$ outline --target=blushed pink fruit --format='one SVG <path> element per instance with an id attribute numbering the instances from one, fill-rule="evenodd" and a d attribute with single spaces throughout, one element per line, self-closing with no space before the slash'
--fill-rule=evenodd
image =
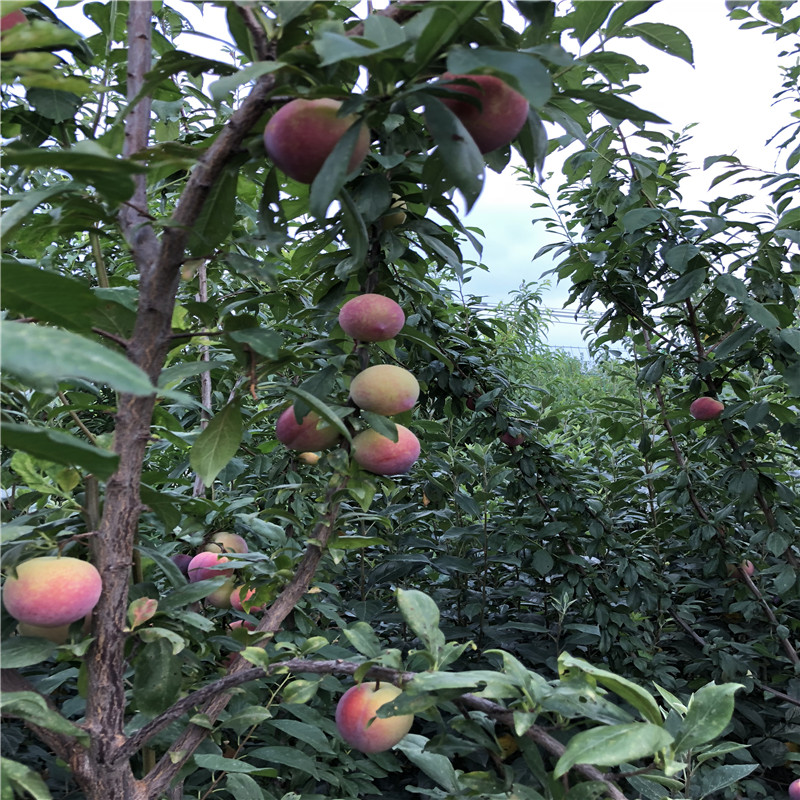
<path id="1" fill-rule="evenodd" d="M 278 168 L 294 180 L 308 184 L 312 183 L 325 161 L 344 134 L 357 120 L 356 115 L 336 116 L 342 104 L 339 100 L 323 98 L 314 100 L 296 99 L 285 104 L 271 117 L 264 130 L 264 141 L 266 152 Z M 370 139 L 368 127 L 361 124 L 356 144 L 348 165 L 348 171 L 353 171 L 364 159 L 369 149 Z"/>
<path id="2" fill-rule="evenodd" d="M 480 104 L 474 104 L 455 95 L 442 100 L 456 115 L 473 138 L 481 153 L 487 153 L 509 143 L 519 134 L 528 116 L 529 106 L 527 99 L 499 78 L 489 75 L 454 75 L 446 72 L 442 77 L 447 80 L 465 81 L 448 87 L 454 92 L 470 95 L 478 100 Z"/>
<path id="3" fill-rule="evenodd" d="M 11 11 L 9 14 L 0 17 L 0 32 L 3 32 L 23 23 L 27 23 L 27 18 L 21 10 Z"/>
<path id="4" fill-rule="evenodd" d="M 227 557 L 208 551 L 203 551 L 192 558 L 187 571 L 190 582 L 195 582 L 221 576 L 229 576 L 233 573 L 233 569 L 217 569 L 216 567 L 229 561 Z"/>
<path id="5" fill-rule="evenodd" d="M 724 408 L 724 404 L 714 398 L 708 397 L 701 397 L 694 400 L 691 404 L 689 409 L 691 416 L 698 420 L 704 421 L 715 419 L 720 416 Z"/>
<path id="6" fill-rule="evenodd" d="M 365 293 L 349 300 L 341 307 L 338 318 L 339 325 L 346 334 L 357 341 L 368 342 L 386 341 L 395 337 L 405 325 L 405 315 L 399 304 L 389 297 L 372 293 Z"/>
<path id="7" fill-rule="evenodd" d="M 402 692 L 398 687 L 386 683 L 379 685 L 374 682 L 364 682 L 349 689 L 343 694 L 337 705 L 335 719 L 338 731 L 344 740 L 354 748 L 364 753 L 375 753 L 387 750 L 394 746 L 409 732 L 414 720 L 414 715 L 402 715 L 386 718 L 376 718 L 377 709 L 398 697 Z"/>
<path id="8" fill-rule="evenodd" d="M 788 788 L 788 793 L 790 800 L 800 800 L 800 777 L 791 783 Z"/>
<path id="9" fill-rule="evenodd" d="M 93 565 L 88 562 L 69 557 L 35 557 L 16 566 L 17 575 L 6 580 L 3 591 L 3 600 L 8 613 L 18 621 L 37 626 L 52 627 L 68 625 L 90 613 L 99 600 L 102 590 L 102 581 L 99 573 Z"/>
<path id="10" fill-rule="evenodd" d="M 339 442 L 340 436 L 338 429 L 330 425 L 315 412 L 311 411 L 303 417 L 299 424 L 296 419 L 294 405 L 283 411 L 276 422 L 276 438 L 289 449 L 301 451 L 311 451 L 324 450 L 334 446 Z"/>
<path id="11" fill-rule="evenodd" d="M 728 564 L 726 568 L 727 572 L 730 577 L 740 577 L 740 570 L 749 577 L 753 576 L 755 572 L 755 567 L 751 561 L 747 560 L 743 560 L 740 564 Z"/>
<path id="12" fill-rule="evenodd" d="M 407 472 L 420 455 L 420 443 L 416 437 L 407 427 L 397 424 L 398 441 L 395 442 L 372 429 L 368 429 L 358 434 L 353 438 L 352 447 L 353 457 L 362 468 L 379 475 L 393 475 Z"/>
<path id="13" fill-rule="evenodd" d="M 404 412 L 411 409 L 417 401 L 420 390 L 419 384 L 411 372 L 399 366 L 387 364 L 378 364 L 364 370 L 354 377 L 351 383 L 349 396 L 359 408 L 388 416 Z"/>
<path id="14" fill-rule="evenodd" d="M 214 534 L 203 549 L 210 552 L 231 552 L 243 554 L 248 552 L 248 546 L 245 540 L 239 535 L 223 531 Z"/>
<path id="15" fill-rule="evenodd" d="M 242 628 L 250 632 L 254 631 L 256 626 L 255 624 L 247 620 L 236 620 L 231 622 L 229 626 L 230 630 L 236 630 Z"/>

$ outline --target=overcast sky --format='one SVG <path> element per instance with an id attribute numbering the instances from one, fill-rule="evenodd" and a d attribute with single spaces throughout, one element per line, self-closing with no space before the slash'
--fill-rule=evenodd
<path id="1" fill-rule="evenodd" d="M 679 59 L 668 56 L 636 39 L 615 39 L 612 48 L 648 65 L 649 73 L 634 76 L 642 88 L 631 98 L 635 103 L 669 121 L 668 130 L 680 130 L 691 123 L 697 123 L 687 150 L 697 173 L 685 198 L 692 205 L 700 203 L 713 175 L 701 172 L 705 156 L 736 153 L 744 163 L 767 169 L 776 167 L 776 150 L 765 143 L 789 120 L 789 104 L 773 106 L 772 96 L 781 87 L 777 53 L 785 46 L 755 30 L 739 31 L 737 24 L 727 19 L 724 0 L 663 0 L 635 21 L 665 22 L 681 28 L 689 37 L 694 47 L 694 67 Z M 524 281 L 538 280 L 554 264 L 545 258 L 532 262 L 532 257 L 545 242 L 543 226 L 532 226 L 534 211 L 529 206 L 539 199 L 516 179 L 511 169 L 499 175 L 487 169 L 485 190 L 464 222 L 483 230 L 486 236 L 482 260 L 489 268 L 488 274 L 476 270 L 465 289 L 468 293 L 484 296 L 490 304 L 505 300 Z M 188 3 L 175 3 L 194 23 L 223 38 L 228 37 L 222 10 L 209 5 L 201 13 Z M 550 345 L 584 349 L 579 322 L 554 322 L 549 335 Z M 77 24 L 82 16 L 77 8 L 57 8 L 57 13 L 83 33 L 92 33 L 93 25 Z M 554 196 L 559 183 L 560 159 L 556 153 L 545 165 L 545 172 L 554 174 L 545 184 Z M 560 309 L 568 294 L 568 286 L 551 286 L 546 295 L 546 305 Z M 206 52 L 209 40 L 192 37 L 184 48 Z M 376 0 L 375 7 L 385 7 L 387 0 Z M 511 16 L 517 12 L 504 0 Z"/>

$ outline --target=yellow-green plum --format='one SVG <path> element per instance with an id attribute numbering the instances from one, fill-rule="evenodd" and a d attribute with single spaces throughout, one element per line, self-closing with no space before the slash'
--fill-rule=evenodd
<path id="1" fill-rule="evenodd" d="M 691 416 L 698 420 L 704 421 L 715 419 L 720 416 L 724 408 L 724 404 L 714 398 L 705 396 L 696 399 L 692 402 L 689 409 Z"/>
<path id="2" fill-rule="evenodd" d="M 446 80 L 459 82 L 446 87 L 455 93 L 452 98 L 446 98 L 441 101 L 451 109 L 471 135 L 481 153 L 487 153 L 509 143 L 519 134 L 528 116 L 529 106 L 527 99 L 499 78 L 489 75 L 456 75 L 446 72 L 442 77 Z M 457 93 L 468 95 L 478 100 L 478 104 L 459 98 Z"/>
<path id="3" fill-rule="evenodd" d="M 234 580 L 231 578 L 224 583 L 205 597 L 207 603 L 217 608 L 226 609 L 231 608 L 232 604 L 231 598 L 234 587 Z"/>
<path id="4" fill-rule="evenodd" d="M 72 557 L 56 557 L 44 556 L 30 559 L 17 565 L 15 577 L 10 577 L 6 580 L 3 591 L 3 601 L 9 614 L 19 622 L 45 627 L 56 627 L 69 624 L 86 616 L 96 606 L 102 591 L 101 575 L 91 563 Z"/>
<path id="5" fill-rule="evenodd" d="M 352 453 L 357 463 L 366 470 L 380 475 L 393 475 L 407 472 L 420 455 L 420 443 L 416 437 L 407 427 L 397 424 L 398 441 L 394 442 L 373 429 L 364 430 L 355 436 L 352 443 Z"/>
<path id="6" fill-rule="evenodd" d="M 233 591 L 230 597 L 232 607 L 238 611 L 246 611 L 250 613 L 262 612 L 265 608 L 265 604 L 255 606 L 250 604 L 250 600 L 256 594 L 256 588 L 250 588 L 246 592 L 243 598 L 241 592 L 246 587 L 242 586 L 238 586 Z"/>
<path id="7" fill-rule="evenodd" d="M 367 368 L 353 378 L 350 388 L 350 397 L 359 408 L 388 416 L 411 410 L 418 399 L 420 388 L 416 379 L 411 372 L 399 366 L 387 364 L 379 364 Z"/>
<path id="8" fill-rule="evenodd" d="M 267 154 L 279 169 L 294 180 L 308 184 L 312 183 L 335 146 L 346 132 L 358 120 L 356 115 L 337 116 L 342 103 L 337 100 L 326 98 L 308 100 L 300 98 L 286 103 L 269 119 L 264 132 L 264 143 Z M 361 123 L 355 147 L 348 165 L 348 171 L 354 171 L 364 159 L 369 149 L 370 139 L 368 127 Z"/>
<path id="9" fill-rule="evenodd" d="M 390 230 L 403 224 L 407 217 L 407 204 L 398 194 L 392 194 L 392 202 L 389 211 L 380 218 L 381 227 L 385 230 Z"/>
<path id="10" fill-rule="evenodd" d="M 214 534 L 203 549 L 210 552 L 230 552 L 243 554 L 248 552 L 248 546 L 245 540 L 239 535 L 224 531 L 221 531 Z"/>
<path id="11" fill-rule="evenodd" d="M 314 465 L 318 463 L 320 459 L 320 454 L 313 452 L 301 452 L 297 457 L 300 462 L 310 465 Z"/>
<path id="12" fill-rule="evenodd" d="M 340 441 L 340 432 L 334 427 L 320 417 L 316 412 L 310 411 L 298 423 L 293 405 L 281 412 L 276 424 L 276 438 L 289 449 L 301 451 L 311 451 L 324 450 L 334 446 Z"/>
<path id="13" fill-rule="evenodd" d="M 410 714 L 378 719 L 376 712 L 382 706 L 398 697 L 402 692 L 398 687 L 386 683 L 364 682 L 347 690 L 339 700 L 335 714 L 337 728 L 342 738 L 354 748 L 364 753 L 375 753 L 387 750 L 394 746 L 409 732 L 415 717 Z"/>
<path id="14" fill-rule="evenodd" d="M 233 569 L 218 569 L 219 565 L 229 562 L 228 558 L 217 553 L 207 551 L 203 551 L 193 557 L 188 566 L 187 572 L 189 579 L 192 583 L 216 577 L 232 575 Z"/>
<path id="15" fill-rule="evenodd" d="M 368 342 L 386 341 L 395 337 L 405 325 L 405 315 L 399 304 L 391 298 L 373 293 L 365 293 L 349 300 L 341 307 L 338 318 L 339 325 L 346 334 L 357 341 Z"/>
<path id="16" fill-rule="evenodd" d="M 69 624 L 53 627 L 38 626 L 20 622 L 17 627 L 18 633 L 23 636 L 37 637 L 47 639 L 56 644 L 63 644 L 67 642 L 69 638 Z"/>

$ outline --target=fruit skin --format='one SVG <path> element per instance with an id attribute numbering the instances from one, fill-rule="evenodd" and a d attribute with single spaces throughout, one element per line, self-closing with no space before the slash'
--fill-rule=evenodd
<path id="1" fill-rule="evenodd" d="M 46 557 L 33 558 L 16 565 L 17 576 L 6 579 L 3 591 L 3 600 L 8 613 L 19 622 L 45 627 L 56 627 L 69 624 L 84 617 L 91 612 L 99 600 L 102 590 L 102 579 L 96 568 L 88 562 L 69 557 Z"/>
<path id="2" fill-rule="evenodd" d="M 384 683 L 379 686 L 374 682 L 364 682 L 347 690 L 338 702 L 335 714 L 337 729 L 344 740 L 354 748 L 364 753 L 375 753 L 387 750 L 396 744 L 409 732 L 414 720 L 414 715 L 401 715 L 383 719 L 375 717 L 378 709 L 384 704 L 393 700 L 403 692 L 397 686 Z"/>
<path id="3" fill-rule="evenodd" d="M 356 115 L 336 116 L 342 102 L 333 99 L 325 98 L 310 100 L 298 98 L 281 107 L 270 119 L 264 131 L 264 144 L 268 156 L 287 176 L 302 183 L 311 184 L 339 140 L 357 119 Z M 368 128 L 361 124 L 356 144 L 348 165 L 348 172 L 354 171 L 364 159 L 369 149 L 370 137 Z"/>
<path id="4" fill-rule="evenodd" d="M 398 441 L 394 442 L 372 429 L 365 430 L 355 436 L 352 443 L 352 453 L 357 463 L 366 470 L 379 475 L 393 475 L 407 472 L 420 455 L 420 443 L 416 437 L 407 427 L 397 424 Z"/>
<path id="5" fill-rule="evenodd" d="M 790 800 L 800 800 L 800 778 L 795 780 L 790 784 L 788 788 L 788 792 Z"/>
<path id="6" fill-rule="evenodd" d="M 392 202 L 389 211 L 380 218 L 380 225 L 383 230 L 390 230 L 403 224 L 407 217 L 406 211 L 407 209 L 407 204 L 399 195 L 392 193 Z"/>
<path id="7" fill-rule="evenodd" d="M 411 372 L 399 366 L 387 364 L 378 364 L 364 370 L 353 378 L 350 388 L 350 397 L 359 408 L 388 416 L 411 410 L 418 399 L 420 388 L 416 379 Z"/>
<path id="8" fill-rule="evenodd" d="M 47 639 L 59 645 L 67 642 L 69 638 L 69 624 L 53 627 L 38 626 L 20 622 L 17 627 L 18 633 L 23 636 L 36 637 Z"/>
<path id="9" fill-rule="evenodd" d="M 724 404 L 714 398 L 708 397 L 699 397 L 692 402 L 689 409 L 691 416 L 698 420 L 704 421 L 715 419 L 720 416 L 724 408 Z"/>
<path id="10" fill-rule="evenodd" d="M 231 552 L 243 554 L 248 552 L 248 546 L 245 540 L 239 535 L 223 531 L 214 534 L 203 549 L 210 552 Z"/>
<path id="11" fill-rule="evenodd" d="M 301 452 L 297 457 L 299 461 L 309 465 L 314 465 L 318 463 L 320 459 L 320 454 L 313 452 Z"/>
<path id="12" fill-rule="evenodd" d="M 180 553 L 172 555 L 171 559 L 181 572 L 183 575 L 188 577 L 188 567 L 193 557 L 191 555 Z"/>
<path id="13" fill-rule="evenodd" d="M 523 444 L 526 438 L 523 435 L 513 436 L 510 433 L 506 432 L 499 437 L 501 442 L 506 445 L 513 450 L 514 448 Z"/>
<path id="14" fill-rule="evenodd" d="M 231 598 L 234 587 L 234 582 L 232 578 L 205 597 L 205 600 L 208 604 L 218 608 L 224 609 L 231 608 L 232 604 Z"/>
<path id="15" fill-rule="evenodd" d="M 23 23 L 27 23 L 27 18 L 21 10 L 17 10 L 1 17 L 0 18 L 0 32 L 3 32 Z"/>
<path id="16" fill-rule="evenodd" d="M 399 304 L 391 298 L 372 293 L 365 293 L 349 300 L 340 309 L 338 320 L 340 326 L 346 334 L 357 341 L 368 342 L 386 341 L 395 337 L 400 331 L 405 323 L 405 315 Z"/>
<path id="17" fill-rule="evenodd" d="M 321 419 L 318 414 L 312 411 L 302 418 L 302 422 L 298 423 L 295 416 L 294 406 L 290 406 L 282 412 L 276 423 L 276 436 L 280 442 L 290 449 L 302 451 L 313 451 L 327 449 L 337 444 L 340 438 L 340 434 L 338 430 Z"/>
<path id="18" fill-rule="evenodd" d="M 744 560 L 739 565 L 731 564 L 727 564 L 727 572 L 730 577 L 740 577 L 740 571 L 750 577 L 754 576 L 755 571 L 755 567 L 752 562 L 748 560 Z"/>
<path id="19" fill-rule="evenodd" d="M 473 96 L 481 102 L 479 106 L 458 98 L 443 98 L 442 102 L 456 115 L 473 138 L 481 153 L 488 153 L 511 142 L 520 132 L 528 116 L 529 106 L 527 99 L 499 78 L 489 75 L 455 75 L 446 72 L 442 77 L 447 80 L 467 80 L 477 84 L 465 83 L 454 84 L 449 88 L 456 92 Z"/>
<path id="20" fill-rule="evenodd" d="M 208 551 L 203 551 L 191 559 L 187 571 L 190 582 L 195 582 L 221 576 L 229 576 L 233 573 L 233 569 L 214 569 L 215 566 L 230 561 L 227 557 Z"/>

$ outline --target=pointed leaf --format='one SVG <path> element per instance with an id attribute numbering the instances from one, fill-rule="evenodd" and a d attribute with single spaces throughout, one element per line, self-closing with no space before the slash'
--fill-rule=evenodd
<path id="1" fill-rule="evenodd" d="M 729 723 L 733 714 L 734 706 L 734 694 L 739 689 L 744 688 L 741 684 L 728 683 L 720 685 L 709 684 L 701 688 L 691 696 L 686 714 L 679 731 L 676 735 L 674 750 L 678 753 L 708 742 L 720 735 Z"/>
<path id="2" fill-rule="evenodd" d="M 208 426 L 199 436 L 192 447 L 190 454 L 190 465 L 206 486 L 210 485 L 219 473 L 237 453 L 242 437 L 242 423 L 241 412 L 238 402 L 234 401 L 228 405 L 212 419 Z"/>
<path id="3" fill-rule="evenodd" d="M 123 356 L 91 340 L 65 330 L 35 325 L 3 321 L 0 325 L 0 342 L 3 366 L 7 372 L 36 387 L 50 388 L 62 380 L 81 378 L 110 386 L 118 391 L 140 396 L 153 394 L 155 390 L 145 372 Z"/>

